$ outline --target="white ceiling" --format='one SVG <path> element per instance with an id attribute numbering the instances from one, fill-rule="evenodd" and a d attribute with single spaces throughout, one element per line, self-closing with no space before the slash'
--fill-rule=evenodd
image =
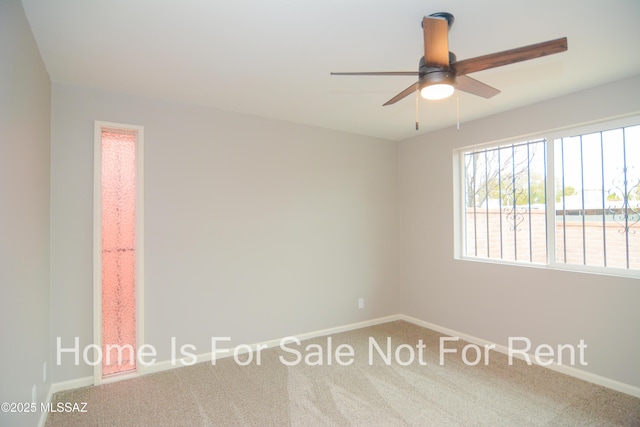
<path id="1" fill-rule="evenodd" d="M 464 122 L 634 75 L 640 75 L 640 0 L 385 0 L 21 0 L 51 79 L 59 81 L 199 105 L 396 140 L 456 124 L 456 106 L 459 102 L 460 120 Z M 416 105 L 414 96 L 383 108 L 382 104 L 415 81 L 413 77 L 361 77 L 329 76 L 330 71 L 416 71 L 422 48 L 421 17 L 443 10 L 456 16 L 449 35 L 450 47 L 459 60 L 566 36 L 570 50 L 560 54 L 472 74 L 475 78 L 503 91 L 491 100 L 461 93 L 444 101 L 420 101 L 420 131 L 415 131 Z"/>

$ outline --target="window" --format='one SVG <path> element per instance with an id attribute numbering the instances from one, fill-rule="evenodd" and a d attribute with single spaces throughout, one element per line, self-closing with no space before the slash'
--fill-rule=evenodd
<path id="1" fill-rule="evenodd" d="M 564 131 L 559 134 L 459 151 L 460 169 L 461 243 L 459 256 L 470 258 L 547 265 L 564 268 L 636 275 L 640 270 L 640 124 L 640 117 L 620 123 L 601 124 L 597 127 Z"/>
<path id="2" fill-rule="evenodd" d="M 465 203 L 466 255 L 517 261 L 546 262 L 545 169 L 545 140 L 538 140 L 487 148 L 464 153 L 465 175 Z"/>
<path id="3" fill-rule="evenodd" d="M 142 274 L 141 234 L 142 228 L 141 201 L 142 179 L 142 128 L 101 122 L 95 122 L 95 132 L 94 259 L 94 338 L 100 362 L 95 365 L 94 378 L 97 384 L 114 375 L 133 374 L 137 372 L 136 349 L 140 341 L 141 322 L 140 318 Z"/>

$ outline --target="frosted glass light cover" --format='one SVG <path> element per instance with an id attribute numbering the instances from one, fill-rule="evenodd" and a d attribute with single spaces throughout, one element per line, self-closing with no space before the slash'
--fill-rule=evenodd
<path id="1" fill-rule="evenodd" d="M 136 335 L 135 254 L 136 134 L 103 131 L 101 153 L 102 213 L 102 348 L 103 352 L 102 365 L 103 376 L 136 369 Z"/>

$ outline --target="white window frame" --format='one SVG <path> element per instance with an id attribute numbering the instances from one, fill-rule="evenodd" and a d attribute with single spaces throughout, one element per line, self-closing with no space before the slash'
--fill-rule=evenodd
<path id="1" fill-rule="evenodd" d="M 95 348 L 102 348 L 102 232 L 101 228 L 102 194 L 101 169 L 102 161 L 102 130 L 108 130 L 131 132 L 136 132 L 136 203 L 135 236 L 136 245 L 135 260 L 136 312 L 136 359 L 138 355 L 138 350 L 144 343 L 144 242 L 144 126 L 101 121 L 95 120 L 94 125 L 94 195 L 93 206 L 94 210 L 93 227 L 93 320 L 94 324 L 93 331 Z M 141 363 L 136 363 L 136 370 L 112 375 L 104 378 L 102 374 L 102 363 L 95 363 L 93 377 L 95 385 L 108 383 L 136 377 L 142 374 Z M 98 360 L 98 354 L 95 350 L 93 362 Z"/>
<path id="2" fill-rule="evenodd" d="M 460 260 L 540 268 L 615 276 L 640 278 L 640 270 L 562 263 L 556 261 L 556 255 L 555 232 L 548 231 L 556 229 L 556 220 L 555 209 L 546 208 L 547 222 L 546 236 L 547 252 L 547 258 L 544 264 L 527 261 L 517 261 L 478 257 L 465 255 L 466 251 L 466 235 L 464 210 L 466 205 L 463 183 L 465 182 L 465 171 L 464 152 L 503 145 L 507 145 L 540 139 L 544 139 L 547 145 L 546 152 L 546 185 L 547 203 L 551 200 L 555 200 L 555 172 L 554 164 L 555 140 L 576 135 L 582 135 L 626 127 L 640 125 L 640 115 L 636 114 L 580 125 L 547 131 L 515 138 L 511 138 L 467 146 L 454 150 L 453 162 L 454 206 L 454 258 Z"/>

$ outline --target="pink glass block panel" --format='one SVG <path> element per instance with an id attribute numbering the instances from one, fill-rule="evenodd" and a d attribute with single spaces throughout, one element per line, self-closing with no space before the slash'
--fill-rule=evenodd
<path id="1" fill-rule="evenodd" d="M 102 364 L 102 376 L 136 370 L 136 337 L 135 252 L 136 134 L 102 131 L 102 162 L 101 166 L 102 198 L 102 346 L 103 353 Z"/>

